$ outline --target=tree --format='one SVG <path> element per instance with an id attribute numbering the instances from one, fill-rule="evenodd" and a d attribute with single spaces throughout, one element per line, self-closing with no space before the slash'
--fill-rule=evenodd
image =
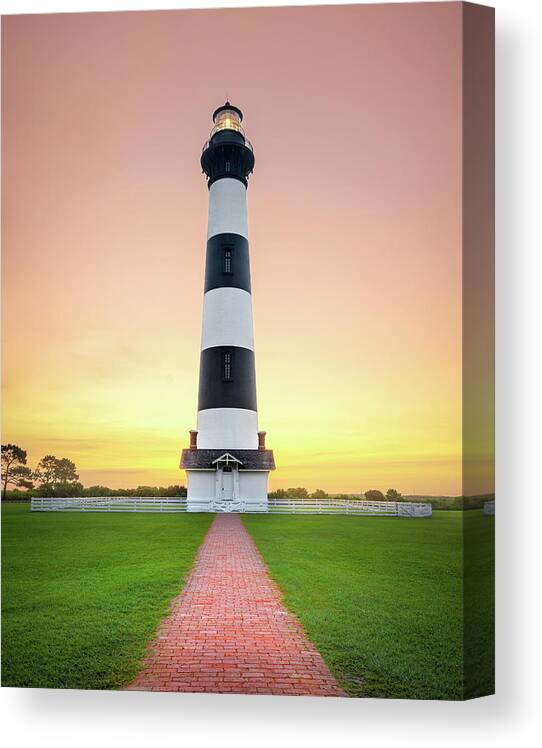
<path id="1" fill-rule="evenodd" d="M 90 497 L 104 497 L 113 495 L 110 488 L 103 486 L 99 485 L 95 485 L 89 487 L 84 490 L 84 495 Z"/>
<path id="2" fill-rule="evenodd" d="M 181 497 L 186 497 L 187 493 L 186 487 L 182 485 L 169 485 L 165 490 L 164 496 Z"/>
<path id="3" fill-rule="evenodd" d="M 84 496 L 84 487 L 80 482 L 76 481 L 72 481 L 70 482 L 60 482 L 56 484 L 53 493 L 58 496 L 67 497 Z"/>
<path id="4" fill-rule="evenodd" d="M 49 486 L 54 486 L 58 481 L 56 471 L 57 469 L 58 459 L 51 455 L 47 455 L 39 462 L 35 471 L 34 476 L 35 480 L 40 484 L 40 487 Z"/>
<path id="5" fill-rule="evenodd" d="M 282 499 L 287 498 L 287 493 L 285 489 L 278 489 L 274 491 L 269 493 L 269 498 L 273 498 Z"/>
<path id="6" fill-rule="evenodd" d="M 145 486 L 138 486 L 134 492 L 134 496 L 143 497 L 154 497 L 159 495 L 159 491 L 157 487 Z"/>
<path id="7" fill-rule="evenodd" d="M 31 478 L 32 474 L 31 470 L 26 466 L 27 456 L 27 452 L 18 446 L 13 444 L 7 444 L 1 446 L 1 466 L 3 486 L 2 491 L 2 499 L 5 499 L 8 485 L 13 485 L 17 487 L 32 488 Z"/>
<path id="8" fill-rule="evenodd" d="M 77 481 L 79 477 L 76 471 L 76 467 L 74 463 L 66 458 L 65 458 L 58 460 L 57 467 L 58 483 L 72 483 Z"/>
<path id="9" fill-rule="evenodd" d="M 82 489 L 81 484 L 77 483 L 79 477 L 76 471 L 76 467 L 73 462 L 66 458 L 59 459 L 52 455 L 46 455 L 38 464 L 33 478 L 40 484 L 40 492 L 44 495 L 51 495 L 59 492 L 68 495 L 72 495 Z"/>
<path id="10" fill-rule="evenodd" d="M 327 499 L 330 497 L 329 496 L 324 490 L 320 489 L 316 489 L 310 496 L 310 498 L 316 500 Z"/>
<path id="11" fill-rule="evenodd" d="M 367 490 L 364 495 L 366 500 L 373 501 L 382 501 L 385 499 L 384 495 L 381 491 L 377 490 Z"/>
<path id="12" fill-rule="evenodd" d="M 288 497 L 300 500 L 305 500 L 309 498 L 309 495 L 307 489 L 303 487 L 298 487 L 296 488 L 290 488 L 286 489 L 286 493 Z"/>
<path id="13" fill-rule="evenodd" d="M 396 489 L 390 488 L 387 491 L 386 495 L 386 499 L 389 501 L 398 501 L 401 497 L 402 499 L 402 494 L 397 491 Z"/>
<path id="14" fill-rule="evenodd" d="M 22 465 L 17 465 L 10 470 L 6 480 L 4 477 L 3 496 L 4 500 L 6 497 L 7 486 L 12 485 L 17 489 L 22 488 L 31 489 L 35 486 L 32 481 L 33 473 L 29 467 Z"/>

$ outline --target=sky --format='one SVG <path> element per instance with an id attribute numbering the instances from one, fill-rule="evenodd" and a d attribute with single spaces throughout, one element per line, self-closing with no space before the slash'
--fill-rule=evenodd
<path id="1" fill-rule="evenodd" d="M 248 192 L 259 419 L 279 468 L 270 477 L 270 488 L 302 485 L 334 492 L 395 488 L 406 494 L 461 494 L 461 4 L 439 4 L 354 6 L 11 16 L 3 19 L 3 439 L 27 449 L 31 467 L 46 453 L 74 460 L 84 485 L 128 486 L 185 483 L 177 462 L 196 420 L 208 192 L 198 159 L 211 127 L 211 112 L 228 98 L 243 110 L 245 130 L 255 149 L 256 164 Z"/>

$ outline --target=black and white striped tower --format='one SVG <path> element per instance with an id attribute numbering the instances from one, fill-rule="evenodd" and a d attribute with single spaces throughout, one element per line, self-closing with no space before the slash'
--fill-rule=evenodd
<path id="1" fill-rule="evenodd" d="M 247 211 L 247 186 L 255 162 L 252 146 L 244 135 L 241 110 L 227 102 L 213 113 L 213 129 L 201 155 L 201 166 L 207 177 L 209 192 L 209 205 L 200 367 L 197 430 L 191 432 L 190 449 L 182 451 L 181 467 L 187 471 L 188 489 L 188 509 L 194 511 L 241 511 L 246 508 L 265 511 L 267 507 L 267 483 L 269 470 L 274 469 L 273 453 L 265 448 L 265 432 L 258 432 L 255 367 Z"/>

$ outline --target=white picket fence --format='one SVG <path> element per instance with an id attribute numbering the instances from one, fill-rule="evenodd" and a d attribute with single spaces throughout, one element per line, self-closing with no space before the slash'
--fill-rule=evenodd
<path id="1" fill-rule="evenodd" d="M 278 499 L 270 498 L 268 502 L 268 512 L 279 514 L 334 514 L 363 516 L 432 517 L 432 509 L 431 504 L 407 502 L 375 501 L 363 501 L 340 499 L 301 500 L 293 499 Z"/>
<path id="2" fill-rule="evenodd" d="M 430 504 L 408 502 L 362 501 L 339 499 L 303 500 L 270 498 L 268 502 L 268 512 L 276 514 L 328 514 L 365 516 L 432 517 L 432 508 Z M 31 502 L 31 511 L 132 512 L 187 512 L 187 499 L 183 497 L 86 497 L 60 498 L 32 497 Z"/>
<path id="3" fill-rule="evenodd" d="M 31 497 L 31 511 L 72 511 L 107 512 L 185 512 L 187 507 L 187 497 L 85 497 L 63 498 L 53 498 Z"/>

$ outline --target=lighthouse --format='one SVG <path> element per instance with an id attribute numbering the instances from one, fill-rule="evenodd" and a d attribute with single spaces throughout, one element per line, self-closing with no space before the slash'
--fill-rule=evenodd
<path id="1" fill-rule="evenodd" d="M 273 452 L 266 448 L 264 431 L 258 430 L 251 280 L 249 256 L 247 205 L 248 180 L 255 163 L 253 148 L 244 133 L 242 111 L 228 102 L 213 112 L 213 128 L 201 154 L 201 166 L 207 180 L 209 199 L 198 400 L 197 429 L 190 431 L 190 447 L 182 450 L 180 467 L 187 472 L 188 511 L 219 511 L 224 512 L 267 511 L 268 474 L 275 468 Z"/>

